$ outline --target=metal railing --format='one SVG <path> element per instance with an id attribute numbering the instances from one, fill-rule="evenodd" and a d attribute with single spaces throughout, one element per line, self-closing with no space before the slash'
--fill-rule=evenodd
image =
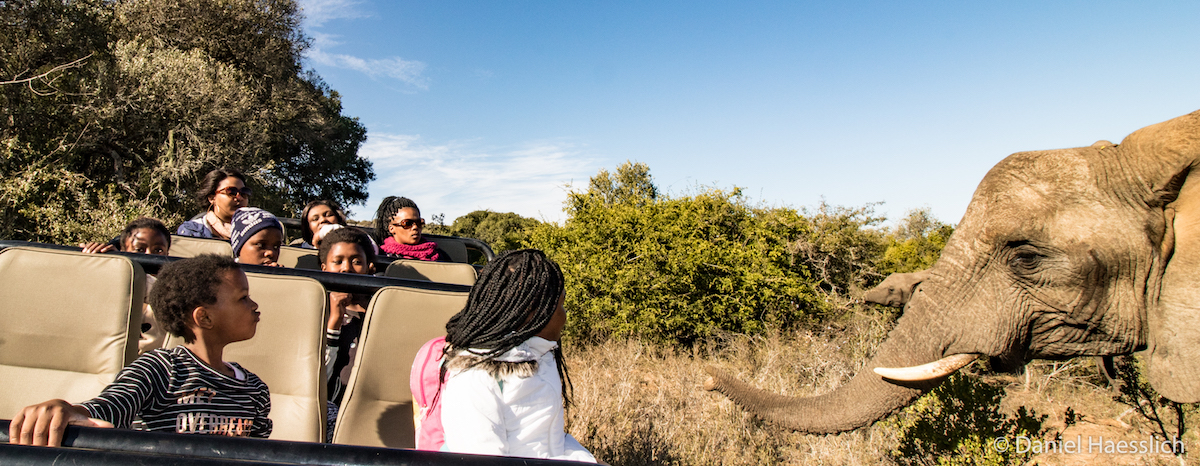
<path id="1" fill-rule="evenodd" d="M 326 272 L 314 270 L 285 268 L 246 264 L 241 264 L 242 271 L 261 274 L 308 277 L 318 281 L 329 291 L 366 294 L 372 294 L 380 288 L 392 286 L 429 290 L 459 292 L 470 292 L 469 286 L 379 276 Z M 176 257 L 115 251 L 104 254 L 121 255 L 140 265 L 146 273 L 155 274 L 166 263 L 184 259 Z M 50 244 L 7 240 L 0 240 L 0 249 L 11 247 L 32 247 L 79 252 L 82 248 Z"/>
<path id="2" fill-rule="evenodd" d="M 418 465 L 541 466 L 577 464 L 581 463 L 535 459 L 330 444 L 188 434 L 182 434 L 71 426 L 67 427 L 61 448 L 8 445 L 10 420 L 0 420 L 0 463 L 7 465 L 35 465 L 54 464 L 95 465 L 122 464 L 160 466 L 165 464 L 191 466 L 224 465 L 343 465 L 351 466 Z"/>

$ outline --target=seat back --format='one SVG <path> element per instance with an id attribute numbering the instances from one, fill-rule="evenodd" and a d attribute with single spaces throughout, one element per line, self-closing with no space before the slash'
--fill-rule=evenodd
<path id="1" fill-rule="evenodd" d="M 291 246 L 281 246 L 277 263 L 283 267 L 290 268 L 313 270 L 321 270 L 318 254 L 318 250 Z"/>
<path id="2" fill-rule="evenodd" d="M 437 244 L 437 248 L 448 255 L 451 261 L 457 263 L 468 263 L 468 252 L 466 244 L 460 238 L 445 236 L 425 235 L 426 239 L 433 241 Z"/>
<path id="3" fill-rule="evenodd" d="M 384 275 L 389 277 L 473 286 L 478 274 L 474 267 L 466 263 L 434 262 L 406 259 L 400 259 L 389 264 Z"/>
<path id="4" fill-rule="evenodd" d="M 104 387 L 113 381 L 119 371 L 136 357 L 141 318 L 141 308 L 145 298 L 145 275 L 141 266 L 120 255 L 96 254 L 36 248 L 12 247 L 0 251 L 0 325 L 0 418 L 10 417 L 23 407 L 56 398 L 78 403 L 98 395 Z"/>
<path id="5" fill-rule="evenodd" d="M 421 290 L 399 287 L 384 287 L 376 293 L 365 316 L 357 354 L 339 413 L 332 442 L 341 444 L 398 448 L 414 448 L 415 434 L 409 378 L 412 363 L 419 349 L 428 340 L 445 335 L 445 323 L 465 306 L 469 293 Z"/>
<path id="6" fill-rule="evenodd" d="M 255 336 L 249 340 L 230 344 L 225 350 L 223 359 L 236 362 L 263 380 L 269 387 L 271 398 L 270 418 L 274 426 L 270 439 L 315 442 L 324 442 L 326 432 L 326 382 L 324 374 L 325 333 L 328 295 L 323 286 L 312 278 L 247 273 L 251 298 L 258 304 L 261 317 Z M 183 343 L 179 337 L 170 337 L 164 347 L 170 348 Z"/>
<path id="7" fill-rule="evenodd" d="M 232 257 L 232 246 L 228 240 L 172 235 L 171 239 L 170 256 L 187 258 L 197 256 L 203 254 L 215 254 L 227 257 Z"/>

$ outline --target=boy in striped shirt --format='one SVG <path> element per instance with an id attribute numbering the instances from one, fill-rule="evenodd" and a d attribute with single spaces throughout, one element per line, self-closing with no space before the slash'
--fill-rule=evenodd
<path id="1" fill-rule="evenodd" d="M 235 363 L 222 361 L 223 349 L 227 344 L 252 338 L 259 320 L 258 305 L 250 298 L 246 275 L 230 257 L 203 255 L 170 263 L 163 267 L 150 294 L 150 302 L 159 323 L 171 334 L 183 338 L 185 343 L 170 350 L 160 349 L 146 353 L 120 372 L 116 380 L 93 399 L 77 405 L 61 400 L 52 400 L 25 408 L 14 417 L 10 425 L 10 443 L 59 446 L 67 425 L 128 428 L 135 418 L 140 418 L 149 430 L 182 433 L 256 437 L 266 438 L 271 431 L 269 388 L 256 376 Z"/>

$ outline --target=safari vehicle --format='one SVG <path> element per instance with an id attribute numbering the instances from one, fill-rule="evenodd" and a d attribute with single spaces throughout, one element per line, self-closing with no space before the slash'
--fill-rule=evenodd
<path id="1" fill-rule="evenodd" d="M 465 305 L 470 283 L 445 283 L 438 280 L 328 273 L 314 270 L 243 265 L 263 321 L 253 339 L 228 346 L 225 355 L 255 372 L 271 389 L 273 430 L 270 439 L 231 438 L 78 427 L 68 427 L 63 449 L 7 445 L 8 420 L 0 420 L 0 464 L 45 464 L 327 464 L 350 465 L 403 464 L 544 464 L 538 460 L 414 451 L 414 426 L 408 380 L 411 362 L 422 343 L 443 333 L 446 320 Z M 98 394 L 137 353 L 138 328 L 146 287 L 146 275 L 179 258 L 129 253 L 83 254 L 77 248 L 19 241 L 0 241 L 0 338 L 0 418 L 10 417 L 23 407 L 56 397 L 79 403 Z M 355 361 L 333 433 L 326 432 L 326 387 L 323 364 L 328 291 L 371 294 Z M 473 268 L 466 263 L 449 263 L 453 266 Z M 178 345 L 169 338 L 164 347 Z"/>
<path id="2" fill-rule="evenodd" d="M 452 262 L 481 265 L 493 259 L 495 255 L 489 245 L 483 241 L 477 239 L 461 237 L 430 234 L 422 234 L 423 237 L 438 244 L 438 249 L 446 253 Z M 289 237 L 301 230 L 301 222 L 298 218 L 278 218 L 288 230 Z M 374 233 L 369 228 L 354 226 L 369 234 Z"/>

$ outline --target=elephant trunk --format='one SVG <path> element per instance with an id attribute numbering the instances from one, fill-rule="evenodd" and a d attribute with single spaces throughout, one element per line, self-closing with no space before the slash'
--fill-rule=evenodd
<path id="1" fill-rule="evenodd" d="M 945 346 L 929 333 L 929 325 L 920 318 L 929 309 L 913 310 L 911 304 L 873 360 L 848 383 L 829 393 L 812 397 L 793 397 L 775 394 L 750 386 L 722 370 L 711 367 L 704 369 L 711 376 L 705 383 L 705 389 L 719 391 L 747 410 L 770 422 L 792 430 L 814 434 L 838 433 L 866 426 L 909 404 L 918 397 L 939 385 L 949 375 L 974 359 L 974 355 L 952 355 L 943 359 Z M 876 370 L 889 376 L 884 379 Z"/>

